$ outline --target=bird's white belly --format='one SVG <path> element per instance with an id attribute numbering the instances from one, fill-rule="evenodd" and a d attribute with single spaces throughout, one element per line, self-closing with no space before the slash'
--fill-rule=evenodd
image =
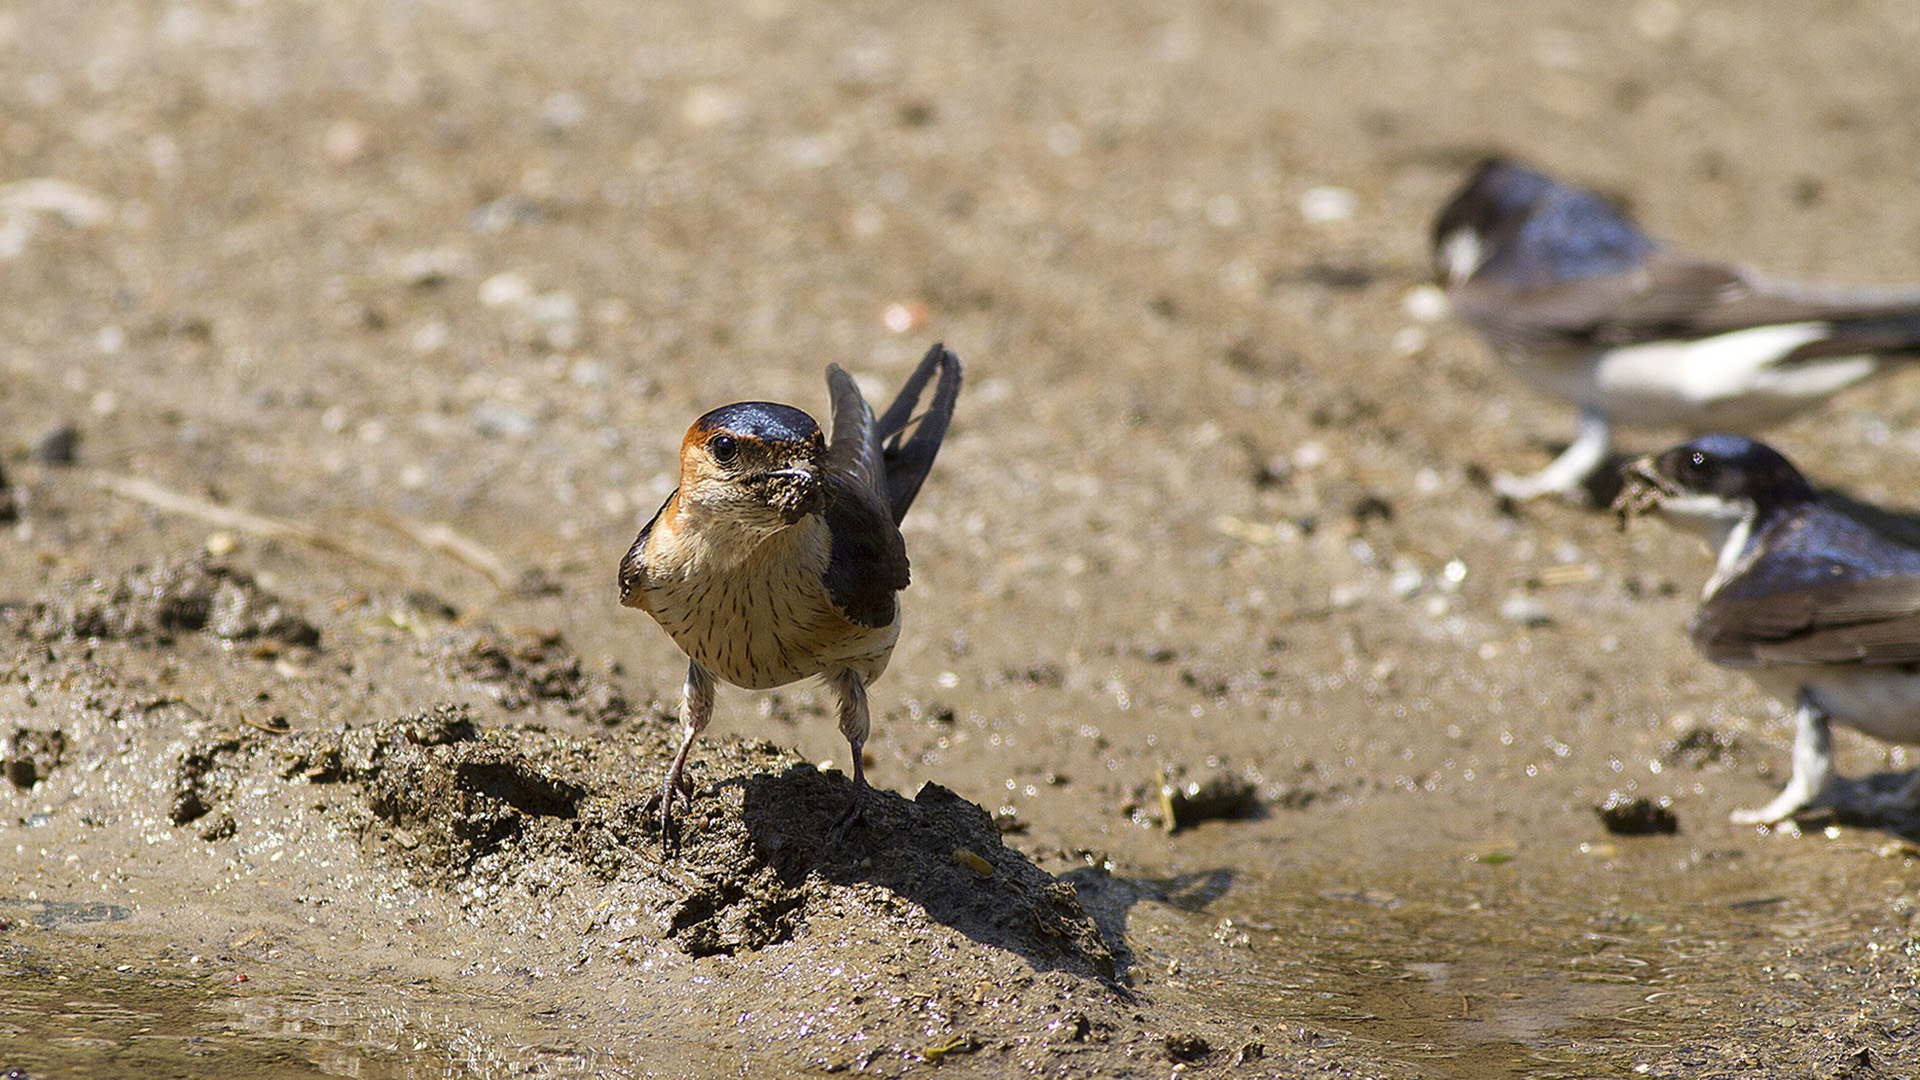
<path id="1" fill-rule="evenodd" d="M 1804 689 L 1832 719 L 1882 741 L 1906 745 L 1920 745 L 1920 667 L 1878 664 L 1851 666 L 1801 666 L 1767 669 L 1751 672 L 1759 684 L 1791 705 Z"/>
<path id="2" fill-rule="evenodd" d="M 898 620 L 876 629 L 847 620 L 834 605 L 821 576 L 825 560 L 823 547 L 819 558 L 796 558 L 791 551 L 772 550 L 733 566 L 684 575 L 665 568 L 649 575 L 642 603 L 690 658 L 729 683 L 749 689 L 768 689 L 811 676 L 852 669 L 868 683 L 883 673 L 899 633 Z"/>
<path id="3" fill-rule="evenodd" d="M 1644 427 L 1677 427 L 1697 431 L 1748 431 L 1773 423 L 1870 375 L 1878 365 L 1871 355 L 1839 356 L 1781 366 L 1778 361 L 1794 349 L 1828 333 L 1825 324 L 1811 322 L 1758 327 L 1688 342 L 1650 343 L 1550 359 L 1525 359 L 1516 365 L 1520 375 L 1538 388 L 1595 409 L 1615 422 Z"/>

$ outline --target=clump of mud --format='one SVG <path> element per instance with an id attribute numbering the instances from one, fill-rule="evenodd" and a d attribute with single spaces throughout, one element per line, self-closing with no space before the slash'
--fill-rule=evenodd
<path id="1" fill-rule="evenodd" d="M 116 639 L 165 643 L 180 634 L 204 632 L 227 641 L 257 640 L 287 645 L 316 646 L 320 637 L 317 627 L 278 598 L 260 589 L 250 576 L 206 555 L 180 561 L 163 560 L 112 579 L 97 578 L 70 584 L 60 595 L 34 602 L 19 614 L 26 636 L 43 641 L 71 638 Z"/>
<path id="2" fill-rule="evenodd" d="M 852 783 L 836 773 L 824 773 L 763 743 L 743 745 L 734 757 L 757 758 L 759 767 L 738 784 L 726 783 L 699 796 L 705 803 L 673 860 L 675 876 L 693 887 L 666 902 L 669 935 L 689 954 L 704 955 L 754 949 L 791 937 L 792 927 L 825 892 L 857 884 L 875 886 L 924 909 L 936 921 L 978 940 L 1016 951 L 1043 967 L 1065 967 L 1112 978 L 1115 958 L 1073 890 L 1004 845 L 992 815 L 937 784 L 927 783 L 911 801 L 889 792 L 874 792 L 865 823 L 834 843 L 834 823 L 852 796 Z"/>
<path id="3" fill-rule="evenodd" d="M 627 697 L 608 681 L 588 675 L 581 659 L 558 633 L 525 631 L 509 634 L 489 626 L 455 628 L 439 644 L 445 665 L 458 674 L 476 679 L 507 710 L 519 712 L 544 703 L 556 703 L 573 716 L 607 727 L 626 719 L 631 711 Z"/>
<path id="4" fill-rule="evenodd" d="M 65 733 L 58 729 L 47 731 L 16 727 L 10 737 L 0 744 L 0 763 L 7 778 L 15 787 L 25 790 L 31 788 L 60 764 L 66 749 Z"/>

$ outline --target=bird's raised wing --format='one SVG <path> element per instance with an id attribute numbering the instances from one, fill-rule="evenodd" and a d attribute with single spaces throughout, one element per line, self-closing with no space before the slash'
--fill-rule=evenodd
<path id="1" fill-rule="evenodd" d="M 832 433 L 828 446 L 826 463 L 829 471 L 863 497 L 882 507 L 886 504 L 885 476 L 879 437 L 872 412 L 852 377 L 838 365 L 829 363 L 826 372 L 831 401 Z"/>
<path id="2" fill-rule="evenodd" d="M 950 424 L 961 386 L 962 370 L 958 357 L 940 344 L 933 345 L 876 426 L 876 437 L 885 443 L 882 459 L 886 498 L 895 524 L 904 518 L 931 467 Z M 930 407 L 916 419 L 914 411 L 927 384 L 937 371 L 939 377 Z M 905 437 L 908 426 L 915 427 L 911 438 Z"/>

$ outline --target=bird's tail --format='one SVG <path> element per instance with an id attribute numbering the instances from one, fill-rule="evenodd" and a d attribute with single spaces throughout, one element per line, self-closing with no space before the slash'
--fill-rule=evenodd
<path id="1" fill-rule="evenodd" d="M 1830 320 L 1828 335 L 1800 347 L 1790 359 L 1814 359 L 1822 357 L 1867 354 L 1920 360 L 1920 302 L 1908 309 L 1844 316 Z"/>

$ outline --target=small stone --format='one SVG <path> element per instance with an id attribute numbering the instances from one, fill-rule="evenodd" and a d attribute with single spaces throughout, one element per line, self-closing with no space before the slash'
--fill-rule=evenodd
<path id="1" fill-rule="evenodd" d="M 78 427 L 70 422 L 60 425 L 46 432 L 36 439 L 30 450 L 30 458 L 37 463 L 52 465 L 71 465 L 76 461 L 80 435 Z"/>
<path id="2" fill-rule="evenodd" d="M 530 414 L 495 401 L 483 401 L 473 409 L 473 421 L 476 429 L 482 436 L 524 438 L 534 433 L 538 426 L 536 421 Z"/>
<path id="3" fill-rule="evenodd" d="M 1300 213 L 1310 224 L 1325 224 L 1350 220 L 1355 216 L 1358 206 L 1357 196 L 1350 190 L 1334 186 L 1320 186 L 1309 189 L 1302 195 L 1299 205 Z"/>
<path id="4" fill-rule="evenodd" d="M 586 113 L 586 103 L 581 95 L 572 91 L 561 91 L 549 95 L 542 104 L 540 115 L 540 125 L 550 133 L 557 134 L 574 128 L 584 120 Z"/>
<path id="5" fill-rule="evenodd" d="M 7 779 L 16 787 L 23 790 L 30 789 L 59 765 L 67 744 L 63 730 L 41 731 L 17 727 L 5 745 L 4 770 Z"/>
<path id="6" fill-rule="evenodd" d="M 339 120 L 327 129 L 323 139 L 324 150 L 328 158 L 336 164 L 343 165 L 352 164 L 365 156 L 368 146 L 368 132 L 364 126 L 353 120 Z"/>
<path id="7" fill-rule="evenodd" d="M 731 124 L 745 118 L 748 104 L 742 95 L 727 87 L 707 85 L 693 88 L 683 100 L 680 109 L 682 121 L 694 129 L 709 129 Z"/>
<path id="8" fill-rule="evenodd" d="M 510 271 L 493 275 L 482 282 L 478 289 L 478 300 L 485 307 L 522 307 L 532 300 L 534 291 L 530 283 L 519 274 Z"/>
<path id="9" fill-rule="evenodd" d="M 1528 627 L 1545 626 L 1554 622 L 1553 616 L 1541 602 L 1524 592 L 1516 592 L 1508 597 L 1503 603 L 1500 610 L 1501 617 L 1507 621 Z"/>
<path id="10" fill-rule="evenodd" d="M 1443 290 L 1433 283 L 1423 283 L 1411 289 L 1403 296 L 1401 306 L 1404 313 L 1419 322 L 1433 322 L 1445 317 L 1451 309 L 1451 304 Z"/>
<path id="11" fill-rule="evenodd" d="M 1656 800 L 1615 791 L 1594 808 L 1608 832 L 1618 835 L 1676 834 L 1679 830 L 1677 816 L 1671 808 L 1671 800 L 1664 796 Z"/>
<path id="12" fill-rule="evenodd" d="M 1161 786 L 1162 823 L 1169 833 L 1192 827 L 1207 820 L 1247 818 L 1259 812 L 1260 802 L 1256 783 L 1222 765 L 1210 770 L 1207 776 L 1198 779 L 1179 775 L 1183 770 L 1173 767 L 1168 769 L 1168 778 Z"/>

